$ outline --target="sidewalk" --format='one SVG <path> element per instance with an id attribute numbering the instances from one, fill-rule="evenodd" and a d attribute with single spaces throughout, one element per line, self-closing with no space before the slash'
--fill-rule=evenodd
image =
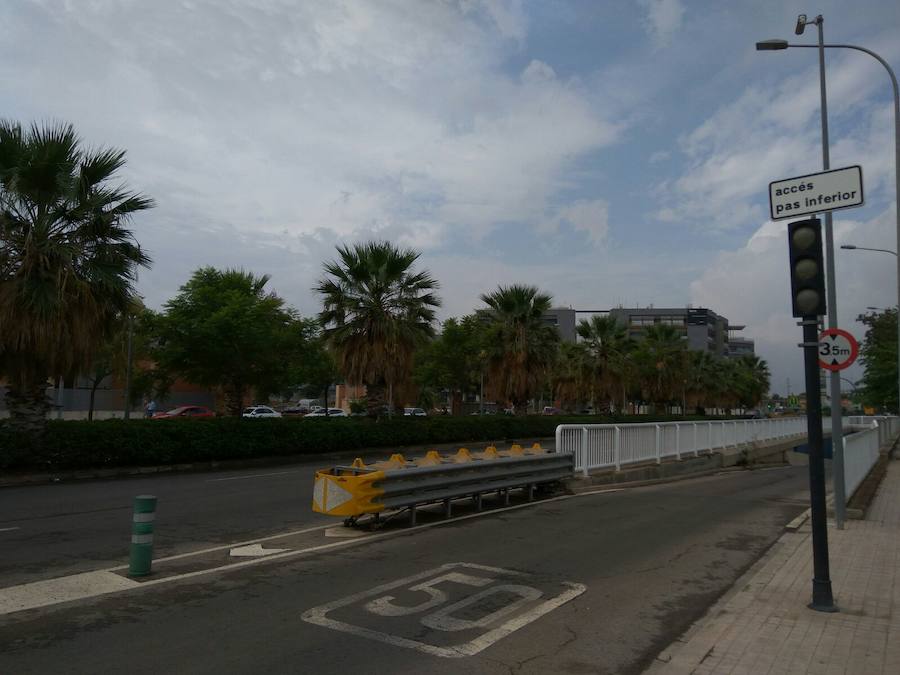
<path id="1" fill-rule="evenodd" d="M 847 520 L 846 529 L 838 531 L 829 520 L 828 534 L 832 586 L 838 613 L 820 613 L 805 607 L 811 598 L 812 554 L 809 520 L 794 532 L 787 531 L 774 545 L 697 624 L 660 654 L 646 673 L 654 675 L 695 674 L 755 675 L 760 674 L 900 674 L 900 546 L 900 459 L 890 461 L 887 472 L 865 520 Z"/>

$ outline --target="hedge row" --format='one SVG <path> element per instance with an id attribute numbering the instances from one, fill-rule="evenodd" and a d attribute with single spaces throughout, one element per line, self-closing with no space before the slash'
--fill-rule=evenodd
<path id="1" fill-rule="evenodd" d="M 326 419 L 306 420 L 295 418 L 245 420 L 238 418 L 159 420 L 50 421 L 41 442 L 13 432 L 7 424 L 0 425 L 0 470 L 57 470 L 169 464 L 230 459 L 311 454 L 368 448 L 460 442 L 503 441 L 553 436 L 557 425 L 563 423 L 598 423 L 612 421 L 601 417 L 498 416 L 471 417 L 396 418 L 391 420 L 345 419 Z M 628 417 L 628 422 L 657 421 L 663 418 Z"/>

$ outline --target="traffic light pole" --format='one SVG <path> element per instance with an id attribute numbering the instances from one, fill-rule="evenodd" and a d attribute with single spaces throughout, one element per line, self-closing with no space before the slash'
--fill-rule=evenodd
<path id="1" fill-rule="evenodd" d="M 810 499 L 814 571 L 812 601 L 808 606 L 816 611 L 831 612 L 838 611 L 834 604 L 830 576 L 827 534 L 827 520 L 820 384 L 818 358 L 818 320 L 816 316 L 804 316 L 801 322 L 803 329 L 803 344 L 807 405 Z"/>

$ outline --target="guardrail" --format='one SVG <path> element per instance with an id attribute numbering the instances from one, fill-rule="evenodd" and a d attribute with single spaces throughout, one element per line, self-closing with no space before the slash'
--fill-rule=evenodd
<path id="1" fill-rule="evenodd" d="M 880 449 L 886 441 L 882 441 L 882 436 L 889 425 L 872 420 L 868 429 L 850 434 L 844 438 L 844 469 L 846 501 L 848 502 L 877 461 L 879 456 Z M 851 422 L 855 427 L 860 423 Z"/>
<path id="2" fill-rule="evenodd" d="M 316 473 L 312 507 L 314 511 L 345 518 L 345 524 L 351 525 L 362 515 L 375 513 L 376 519 L 382 511 L 409 508 L 411 525 L 415 524 L 417 507 L 427 504 L 443 502 L 447 518 L 451 515 L 451 501 L 464 497 L 473 497 L 477 509 L 481 509 L 483 495 L 495 492 L 508 503 L 510 489 L 524 488 L 530 501 L 537 486 L 570 477 L 574 471 L 572 454 L 545 450 L 536 444 L 527 450 L 516 444 L 506 451 L 499 451 L 492 446 L 481 452 L 470 452 L 465 448 L 450 456 L 440 456 L 437 451 L 430 451 L 423 458 L 407 461 L 402 455 L 396 454 L 386 461 L 367 466 L 358 458 L 351 466 L 336 466 Z"/>
<path id="3" fill-rule="evenodd" d="M 587 476 L 590 470 L 614 467 L 618 470 L 625 465 L 653 461 L 659 462 L 664 458 L 691 455 L 762 441 L 774 440 L 807 433 L 806 417 L 783 417 L 781 418 L 691 422 L 577 425 L 558 425 L 556 432 L 556 451 L 573 454 L 575 470 Z M 830 430 L 830 420 L 825 420 L 825 426 Z"/>

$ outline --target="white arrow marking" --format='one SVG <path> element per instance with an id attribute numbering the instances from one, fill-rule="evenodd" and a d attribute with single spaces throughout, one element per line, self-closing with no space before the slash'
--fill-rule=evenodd
<path id="1" fill-rule="evenodd" d="M 234 548 L 229 551 L 230 556 L 237 557 L 260 557 L 290 550 L 291 549 L 271 548 L 265 548 L 259 544 L 254 544 L 252 545 Z"/>

